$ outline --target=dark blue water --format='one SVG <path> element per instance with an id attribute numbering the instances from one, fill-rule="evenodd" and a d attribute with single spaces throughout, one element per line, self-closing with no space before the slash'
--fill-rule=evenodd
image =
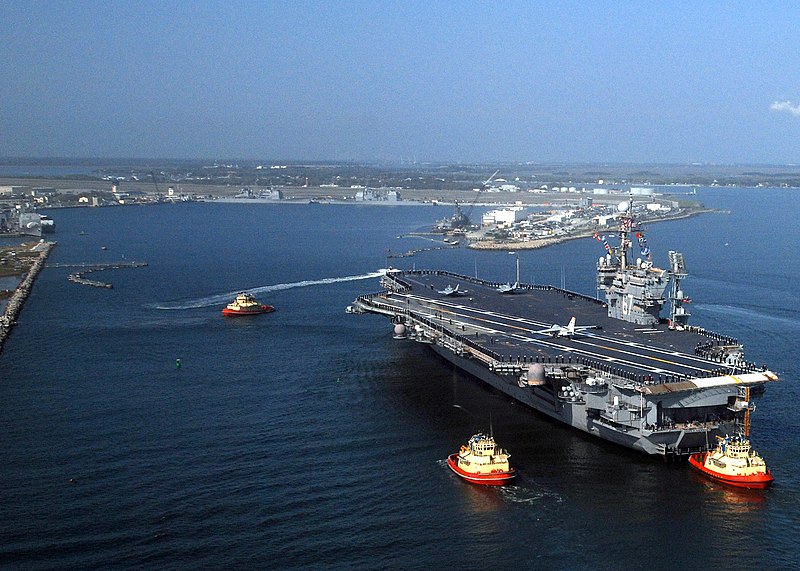
<path id="1" fill-rule="evenodd" d="M 800 564 L 795 532 L 800 522 L 799 446 L 796 430 L 799 254 L 800 233 L 794 223 L 796 190 L 701 190 L 700 200 L 730 212 L 651 226 L 648 240 L 659 262 L 665 263 L 668 248 L 684 251 L 690 273 L 684 288 L 693 299 L 694 322 L 741 338 L 751 359 L 766 362 L 784 378 L 766 391 L 753 418 L 753 442 L 775 472 L 776 486 L 764 492 L 737 491 L 706 481 L 682 465 L 668 465 L 553 423 L 460 373 L 423 346 L 391 339 L 389 323 L 379 317 L 346 315 L 343 310 L 357 295 L 378 290 L 377 278 L 363 278 L 386 264 L 386 253 L 431 245 L 420 238 L 396 238 L 451 213 L 448 208 L 204 204 L 54 211 L 59 243 L 50 262 L 147 260 L 149 267 L 96 274 L 114 284 L 114 290 L 92 289 L 67 282 L 68 269 L 47 269 L 41 274 L 0 360 L 0 475 L 0 566 L 25 569 L 156 568 L 431 568 L 447 564 L 472 568 L 661 569 L 796 567 Z M 514 487 L 484 490 L 455 479 L 444 463 L 446 456 L 487 423 L 491 413 L 495 435 L 511 452 L 521 477 Z M 589 238 L 538 251 L 520 252 L 523 277 L 594 294 L 593 264 L 603 251 Z M 504 281 L 515 277 L 513 256 L 460 249 L 391 260 L 396 267 L 437 267 Z M 253 319 L 223 319 L 219 312 L 227 299 L 241 289 L 252 289 L 279 311 Z"/>

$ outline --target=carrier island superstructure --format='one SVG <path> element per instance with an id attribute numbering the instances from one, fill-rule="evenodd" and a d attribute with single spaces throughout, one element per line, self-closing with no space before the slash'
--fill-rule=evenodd
<path id="1" fill-rule="evenodd" d="M 779 378 L 771 371 L 745 360 L 743 346 L 735 339 L 689 324 L 689 314 L 680 281 L 687 275 L 682 253 L 669 251 L 669 269 L 654 267 L 645 236 L 634 220 L 632 199 L 620 204 L 619 244 L 613 247 L 600 236 L 607 252 L 597 263 L 597 284 L 601 299 L 547 285 L 517 284 L 510 286 L 442 271 L 387 271 L 382 278 L 383 291 L 359 297 L 347 311 L 385 315 L 391 320 L 395 337 L 425 343 L 451 363 L 521 402 L 549 416 L 600 438 L 651 454 L 674 458 L 713 448 L 717 435 L 749 434 L 751 412 L 755 409 L 750 393 Z M 638 242 L 642 256 L 631 260 L 634 243 Z"/>

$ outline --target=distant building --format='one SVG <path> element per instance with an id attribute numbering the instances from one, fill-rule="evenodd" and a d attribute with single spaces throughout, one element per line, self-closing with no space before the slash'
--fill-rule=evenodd
<path id="1" fill-rule="evenodd" d="M 283 199 L 283 192 L 277 189 L 257 189 L 254 191 L 249 188 L 242 188 L 239 193 L 234 196 L 234 198 L 241 199 L 254 199 L 279 200 Z"/>
<path id="2" fill-rule="evenodd" d="M 30 193 L 32 197 L 45 197 L 52 196 L 57 194 L 57 190 L 52 187 L 38 187 L 31 189 Z"/>
<path id="3" fill-rule="evenodd" d="M 23 186 L 0 186 L 0 196 L 10 196 L 21 195 L 29 192 L 31 190 L 27 187 Z"/>
<path id="4" fill-rule="evenodd" d="M 617 215 L 616 214 L 612 214 L 610 215 L 603 215 L 596 217 L 598 227 L 599 226 L 606 226 L 610 223 L 608 222 L 616 219 Z"/>
<path id="5" fill-rule="evenodd" d="M 13 210 L 7 208 L 0 211 L 0 232 L 8 232 L 11 227 L 11 222 L 14 212 Z"/>
<path id="6" fill-rule="evenodd" d="M 400 201 L 400 196 L 398 192 L 394 190 L 382 189 L 371 189 L 367 188 L 357 192 L 355 198 L 356 201 L 372 201 L 395 202 Z"/>
<path id="7" fill-rule="evenodd" d="M 525 212 L 523 208 L 519 207 L 511 207 L 513 208 L 493 210 L 484 214 L 482 218 L 482 225 L 484 226 L 499 225 L 497 226 L 512 224 L 520 221 L 525 218 Z"/>
<path id="8" fill-rule="evenodd" d="M 86 195 L 78 197 L 78 203 L 84 205 L 92 206 L 95 207 L 99 206 L 100 202 L 98 197 L 92 196 L 84 196 Z"/>

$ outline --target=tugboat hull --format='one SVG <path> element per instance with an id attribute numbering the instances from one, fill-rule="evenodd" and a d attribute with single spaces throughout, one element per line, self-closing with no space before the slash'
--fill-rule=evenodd
<path id="1" fill-rule="evenodd" d="M 263 305 L 257 309 L 237 310 L 233 310 L 226 307 L 222 311 L 223 315 L 228 316 L 238 316 L 257 315 L 271 312 L 276 310 L 272 307 L 267 305 Z"/>
<path id="2" fill-rule="evenodd" d="M 751 489 L 764 489 L 770 486 L 774 480 L 769 469 L 763 474 L 757 474 L 742 476 L 730 474 L 726 474 L 712 470 L 706 466 L 706 459 L 709 453 L 705 452 L 704 453 L 694 454 L 689 457 L 689 461 L 690 465 L 706 476 L 716 481 L 724 483 L 733 486 Z"/>
<path id="3" fill-rule="evenodd" d="M 464 470 L 458 466 L 458 453 L 449 455 L 447 462 L 450 468 L 453 472 L 462 478 L 474 484 L 499 486 L 509 483 L 515 479 L 516 473 L 514 468 L 504 472 L 493 472 L 481 474 L 472 473 Z"/>

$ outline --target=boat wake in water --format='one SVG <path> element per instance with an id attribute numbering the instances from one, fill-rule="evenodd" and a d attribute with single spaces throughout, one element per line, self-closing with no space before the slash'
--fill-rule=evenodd
<path id="1" fill-rule="evenodd" d="M 359 275 L 313 280 L 306 280 L 298 282 L 262 286 L 243 290 L 253 295 L 295 288 L 363 280 L 379 277 L 385 274 L 385 270 L 379 270 L 375 272 Z M 227 303 L 242 290 L 241 290 L 185 301 L 170 302 L 148 305 L 152 308 L 162 310 L 184 310 L 214 306 Z"/>
<path id="2" fill-rule="evenodd" d="M 800 327 L 800 319 L 791 316 L 779 316 L 770 314 L 766 312 L 765 308 L 751 308 L 721 304 L 704 304 L 695 304 L 695 307 L 701 310 L 738 318 L 759 324 L 768 324 L 779 325 L 782 327 L 796 328 Z M 788 308 L 784 308 L 782 313 L 796 313 Z"/>

